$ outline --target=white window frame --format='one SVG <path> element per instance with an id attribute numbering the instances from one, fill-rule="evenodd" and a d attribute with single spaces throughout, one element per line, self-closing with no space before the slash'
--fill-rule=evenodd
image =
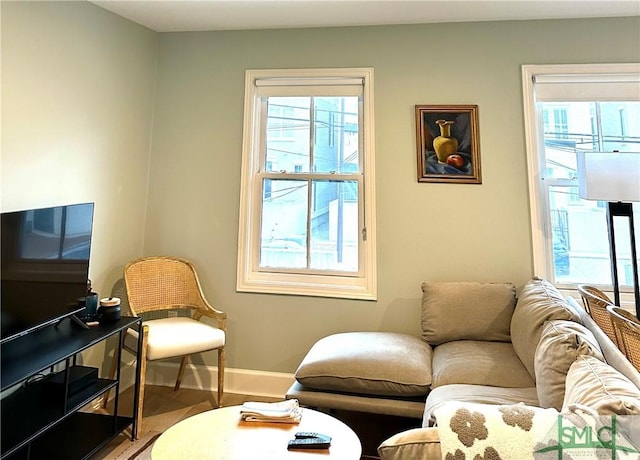
<path id="1" fill-rule="evenodd" d="M 640 73 L 640 63 L 627 63 L 623 64 L 578 64 L 556 65 L 523 65 L 522 70 L 525 134 L 528 172 L 528 181 L 531 223 L 534 274 L 551 280 L 555 277 L 554 272 L 550 224 L 545 217 L 549 215 L 549 204 L 548 187 L 542 184 L 546 177 L 546 172 L 543 157 L 540 153 L 544 147 L 543 130 L 537 124 L 543 125 L 542 114 L 537 114 L 535 91 L 535 78 L 542 76 L 557 75 L 563 77 L 569 75 L 581 76 L 586 81 L 591 81 L 589 75 L 593 75 L 596 79 L 600 76 L 621 76 L 622 81 L 626 81 L 624 76 Z M 555 283 L 567 294 L 577 296 L 576 285 Z M 625 306 L 634 302 L 633 295 L 626 292 L 621 292 L 621 303 Z M 602 288 L 613 297 L 612 286 Z"/>
<path id="2" fill-rule="evenodd" d="M 281 69 L 247 70 L 245 76 L 245 89 L 239 227 L 237 271 L 237 290 L 241 292 L 252 292 L 368 300 L 377 300 L 377 272 L 376 259 L 374 137 L 373 68 L 341 68 L 337 69 Z M 359 204 L 362 226 L 360 234 L 359 255 L 359 272 L 355 275 L 316 273 L 310 271 L 303 273 L 286 273 L 259 269 L 260 238 L 260 218 L 262 195 L 260 176 L 260 125 L 259 98 L 256 81 L 264 82 L 270 80 L 280 85 L 284 82 L 292 86 L 307 84 L 320 85 L 334 83 L 340 80 L 362 79 L 362 144 L 360 150 L 363 159 L 361 175 L 362 189 L 359 199 Z"/>

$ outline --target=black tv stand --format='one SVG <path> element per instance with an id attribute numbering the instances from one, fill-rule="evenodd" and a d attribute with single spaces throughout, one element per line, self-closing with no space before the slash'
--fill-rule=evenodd
<path id="1" fill-rule="evenodd" d="M 71 367 L 80 364 L 77 360 L 78 354 L 114 336 L 118 338 L 118 343 L 122 345 L 127 328 L 141 329 L 141 319 L 134 317 L 123 317 L 119 320 L 87 328 L 76 328 L 76 321 L 65 321 L 50 325 L 0 344 L 0 391 L 8 390 L 0 405 L 0 459 L 5 460 L 75 460 L 88 459 L 112 439 L 126 429 L 130 427 L 132 440 L 137 437 L 136 417 L 138 408 L 140 365 L 137 361 L 131 414 L 123 412 L 120 402 L 120 369 L 124 364 L 118 367 L 115 379 L 101 377 L 76 391 L 70 391 Z M 64 376 L 61 390 L 53 392 L 44 380 L 32 377 L 60 371 Z M 113 388 L 115 392 L 113 408 L 107 411 L 97 410 L 96 402 Z M 121 363 L 122 347 L 117 346 L 115 351 Z"/>

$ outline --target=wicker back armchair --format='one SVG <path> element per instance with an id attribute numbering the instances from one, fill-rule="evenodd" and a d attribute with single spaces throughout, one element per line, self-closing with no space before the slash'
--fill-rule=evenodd
<path id="1" fill-rule="evenodd" d="M 614 304 L 606 294 L 597 288 L 589 285 L 579 285 L 578 290 L 582 298 L 586 310 L 592 318 L 611 340 L 615 344 L 621 349 L 621 345 L 617 339 L 612 322 L 610 314 L 607 310 L 607 306 Z"/>
<path id="2" fill-rule="evenodd" d="M 169 358 L 182 357 L 174 389 L 179 389 L 189 355 L 206 351 L 218 349 L 218 364 L 217 407 L 221 405 L 224 386 L 224 367 L 227 314 L 210 305 L 203 293 L 195 268 L 189 261 L 179 258 L 158 256 L 138 259 L 127 264 L 124 270 L 124 278 L 129 309 L 133 315 L 142 317 L 142 349 L 137 353 L 138 331 L 128 330 L 124 340 L 124 349 L 137 354 L 141 366 L 140 389 L 138 399 L 137 426 L 140 433 L 143 409 L 145 376 L 147 361 Z M 215 325 L 202 321 L 204 317 L 212 319 Z"/>
<path id="3" fill-rule="evenodd" d="M 640 371 L 640 320 L 627 311 L 614 305 L 611 305 L 607 307 L 611 317 L 617 337 L 618 335 L 621 350 L 633 365 L 637 369 Z"/>

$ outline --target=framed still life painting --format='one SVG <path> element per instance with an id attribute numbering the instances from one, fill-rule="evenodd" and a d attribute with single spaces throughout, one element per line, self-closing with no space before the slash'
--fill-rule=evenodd
<path id="1" fill-rule="evenodd" d="M 415 105 L 416 123 L 417 161 L 418 166 L 417 171 L 418 182 L 432 182 L 482 184 L 479 145 L 478 120 L 478 105 Z"/>

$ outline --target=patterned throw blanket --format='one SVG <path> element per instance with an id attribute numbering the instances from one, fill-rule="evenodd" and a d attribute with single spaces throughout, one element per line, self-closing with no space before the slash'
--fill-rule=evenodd
<path id="1" fill-rule="evenodd" d="M 542 409 L 521 404 L 509 405 L 490 405 L 454 402 L 450 402 L 435 411 L 435 415 L 441 444 L 443 460 L 533 460 L 535 450 L 543 445 L 550 432 L 556 428 L 559 413 L 554 409 Z"/>

